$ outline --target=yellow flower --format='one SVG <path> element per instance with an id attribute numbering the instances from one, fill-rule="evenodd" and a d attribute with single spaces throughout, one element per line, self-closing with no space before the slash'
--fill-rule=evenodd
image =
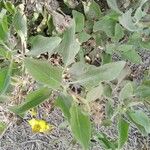
<path id="1" fill-rule="evenodd" d="M 53 125 L 49 125 L 46 121 L 37 119 L 32 118 L 34 119 L 32 119 L 28 121 L 31 127 L 33 132 L 45 132 L 50 131 L 55 127 Z"/>

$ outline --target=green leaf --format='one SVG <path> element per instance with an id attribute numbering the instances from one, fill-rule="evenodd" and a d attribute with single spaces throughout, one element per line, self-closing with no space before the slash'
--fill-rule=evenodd
<path id="1" fill-rule="evenodd" d="M 124 33 L 123 29 L 121 25 L 117 23 L 115 26 L 115 33 L 113 39 L 116 41 L 118 41 L 124 37 Z"/>
<path id="2" fill-rule="evenodd" d="M 0 47 L 0 56 L 1 56 L 5 58 L 10 59 L 11 57 L 11 52 L 6 50 L 2 47 Z"/>
<path id="3" fill-rule="evenodd" d="M 143 111 L 139 110 L 135 111 L 132 111 L 128 112 L 128 116 L 130 117 L 132 121 L 137 127 L 145 136 L 146 132 L 148 135 L 150 132 L 150 119 Z"/>
<path id="4" fill-rule="evenodd" d="M 68 120 L 69 122 L 70 120 L 70 110 L 72 102 L 73 101 L 71 96 L 67 95 L 61 95 L 56 99 L 55 104 L 58 108 L 59 106 L 62 111 L 64 115 Z"/>
<path id="5" fill-rule="evenodd" d="M 116 150 L 117 146 L 117 145 L 116 141 L 110 140 L 107 136 L 106 134 L 102 133 L 98 133 L 97 138 L 100 143 L 105 150 Z"/>
<path id="6" fill-rule="evenodd" d="M 107 43 L 109 44 L 106 44 L 106 53 L 107 53 L 111 55 L 116 51 L 118 47 L 113 43 L 114 44 L 111 43 L 112 44 Z"/>
<path id="7" fill-rule="evenodd" d="M 138 31 L 139 29 L 138 28 L 133 21 L 133 19 L 131 15 L 132 13 L 132 9 L 129 9 L 128 11 L 124 13 L 120 18 L 119 16 L 119 21 L 121 25 L 130 31 L 135 32 L 133 31 Z"/>
<path id="8" fill-rule="evenodd" d="M 71 0 L 63 0 L 66 5 L 70 8 L 72 8 L 72 9 L 76 7 L 77 3 L 75 1 Z"/>
<path id="9" fill-rule="evenodd" d="M 115 0 L 107 0 L 107 3 L 109 7 L 118 13 L 122 14 L 122 13 L 119 9 L 117 3 L 117 1 Z"/>
<path id="10" fill-rule="evenodd" d="M 36 80 L 44 84 L 53 89 L 57 89 L 60 88 L 61 83 L 62 79 L 62 72 L 63 70 L 59 67 L 55 67 L 51 65 L 44 61 L 40 61 L 35 59 L 29 58 L 25 58 L 24 62 L 25 66 L 28 71 L 33 77 Z"/>
<path id="11" fill-rule="evenodd" d="M 133 63 L 138 64 L 139 64 L 143 61 L 142 60 L 137 51 L 133 49 L 128 51 L 125 52 L 125 51 L 121 53 L 122 58 L 127 59 Z"/>
<path id="12" fill-rule="evenodd" d="M 14 14 L 16 11 L 15 6 L 10 2 L 4 2 L 5 7 L 7 10 L 8 11 L 12 14 Z"/>
<path id="13" fill-rule="evenodd" d="M 5 68 L 0 69 L 0 95 L 5 93 L 9 85 L 10 81 L 10 71 L 9 67 Z"/>
<path id="14" fill-rule="evenodd" d="M 15 14 L 13 19 L 14 23 L 13 21 L 14 27 L 16 31 L 20 37 L 23 43 L 24 41 L 25 43 L 27 36 L 27 19 L 25 13 L 24 14 L 23 9 L 22 7 L 21 9 L 22 5 L 18 5 L 21 7 L 19 8 L 18 9 Z"/>
<path id="15" fill-rule="evenodd" d="M 102 19 L 94 23 L 93 30 L 94 32 L 101 31 L 105 32 L 108 37 L 113 37 L 115 33 L 115 27 L 116 21 L 107 17 L 103 17 Z"/>
<path id="16" fill-rule="evenodd" d="M 89 148 L 91 135 L 91 124 L 89 116 L 82 112 L 80 108 L 78 107 L 80 106 L 77 106 L 73 105 L 70 110 L 71 117 L 70 122 L 72 132 L 74 136 L 79 142 L 85 150 L 87 150 Z"/>
<path id="17" fill-rule="evenodd" d="M 101 97 L 103 93 L 103 88 L 102 84 L 99 84 L 99 86 L 93 88 L 89 91 L 88 92 L 86 98 L 87 101 L 90 102 L 96 100 L 96 99 L 101 98 Z"/>
<path id="18" fill-rule="evenodd" d="M 53 21 L 53 19 L 51 15 L 49 15 L 47 20 L 48 32 L 50 35 L 51 36 L 52 35 L 55 28 Z M 38 13 L 38 15 L 39 15 L 39 14 Z"/>
<path id="19" fill-rule="evenodd" d="M 4 9 L 2 9 L 0 13 L 0 40 L 5 41 L 7 40 L 8 36 L 8 25 L 6 13 L 7 11 Z"/>
<path id="20" fill-rule="evenodd" d="M 79 33 L 78 32 L 77 37 L 80 43 L 86 42 L 87 40 L 91 38 L 91 35 L 88 34 L 84 31 Z"/>
<path id="21" fill-rule="evenodd" d="M 109 63 L 101 66 L 102 67 L 94 67 L 93 65 L 92 69 L 89 64 L 89 68 L 86 69 L 88 70 L 84 70 L 84 72 L 80 74 L 77 78 L 77 80 L 72 83 L 77 83 L 84 84 L 90 86 L 95 86 L 99 84 L 99 82 L 104 81 L 111 81 L 117 78 L 124 67 L 126 62 L 122 61 L 118 61 L 118 62 Z"/>
<path id="22" fill-rule="evenodd" d="M 122 58 L 127 59 L 132 62 L 136 64 L 138 64 L 142 62 L 142 60 L 137 51 L 134 49 L 133 45 L 129 45 L 123 44 L 118 47 L 118 48 L 121 53 Z"/>
<path id="23" fill-rule="evenodd" d="M 44 102 L 48 97 L 49 99 L 50 93 L 51 95 L 51 90 L 47 89 L 49 88 L 43 87 L 45 88 L 41 88 L 35 91 L 29 93 L 26 98 L 24 103 L 21 104 L 17 106 L 11 107 L 10 110 L 17 114 L 22 116 L 22 114 L 31 109 L 32 108 L 33 108 Z"/>
<path id="24" fill-rule="evenodd" d="M 29 53 L 27 53 L 28 55 L 37 56 L 43 53 L 48 52 L 50 56 L 52 53 L 53 53 L 55 48 L 60 44 L 61 40 L 61 38 L 57 37 L 52 37 L 48 38 L 50 37 L 45 37 L 41 35 L 38 35 L 34 37 L 33 38 L 31 41 L 31 45 L 32 45 L 31 49 Z"/>
<path id="25" fill-rule="evenodd" d="M 136 20 L 136 22 L 139 22 L 146 14 L 146 12 L 142 11 L 142 8 L 140 7 L 139 6 L 135 12 L 134 17 Z"/>
<path id="26" fill-rule="evenodd" d="M 112 62 L 112 56 L 111 55 L 106 53 L 102 53 L 101 55 L 102 63 L 103 65 L 108 63 Z"/>
<path id="27" fill-rule="evenodd" d="M 141 7 L 149 0 L 141 0 L 140 7 Z"/>
<path id="28" fill-rule="evenodd" d="M 125 121 L 121 116 L 118 123 L 118 149 L 121 149 L 128 139 L 128 133 L 129 127 L 129 123 Z"/>
<path id="29" fill-rule="evenodd" d="M 72 11 L 73 17 L 75 20 L 76 27 L 75 30 L 77 32 L 81 32 L 84 28 L 84 21 L 85 19 L 83 14 L 75 10 Z"/>
<path id="30" fill-rule="evenodd" d="M 112 115 L 113 116 L 115 109 L 114 111 L 112 100 L 108 100 L 106 103 L 105 108 L 106 117 L 110 119 L 111 119 Z"/>
<path id="31" fill-rule="evenodd" d="M 141 47 L 149 51 L 150 51 L 150 41 L 149 40 L 147 41 L 140 41 L 140 43 L 139 43 Z"/>
<path id="32" fill-rule="evenodd" d="M 127 83 L 126 83 L 124 87 L 122 89 L 119 95 L 119 99 L 122 100 L 124 100 L 133 96 L 133 87 L 131 83 L 129 82 Z"/>
<path id="33" fill-rule="evenodd" d="M 63 56 L 63 61 L 65 65 L 66 66 L 67 66 L 74 62 L 74 59 L 76 55 L 79 51 L 80 50 L 80 46 L 79 42 L 76 41 L 75 36 L 75 22 L 73 19 L 71 27 L 66 30 L 63 36 L 63 38 L 61 44 L 60 43 L 59 47 L 55 50 Z"/>
<path id="34" fill-rule="evenodd" d="M 130 75 L 131 71 L 131 70 L 129 66 L 125 66 L 123 70 L 121 72 L 117 79 L 118 80 L 118 84 L 120 84 L 126 77 Z"/>
<path id="35" fill-rule="evenodd" d="M 108 98 L 112 97 L 112 89 L 110 85 L 108 84 L 103 84 L 103 95 Z"/>
<path id="36" fill-rule="evenodd" d="M 91 34 L 93 32 L 93 28 L 94 22 L 91 20 L 86 20 L 85 25 L 85 29 L 84 29 L 87 33 Z"/>
<path id="37" fill-rule="evenodd" d="M 100 6 L 93 0 L 92 1 L 86 2 L 82 2 L 84 7 L 84 11 L 87 19 L 90 20 L 96 20 L 100 18 L 102 14 L 100 8 Z"/>
<path id="38" fill-rule="evenodd" d="M 144 98 L 150 98 L 150 86 L 146 85 L 142 85 L 138 87 L 137 88 L 135 92 L 135 94 L 137 97 Z"/>
<path id="39" fill-rule="evenodd" d="M 5 123 L 1 121 L 0 122 L 0 136 L 7 127 L 6 123 Z"/>

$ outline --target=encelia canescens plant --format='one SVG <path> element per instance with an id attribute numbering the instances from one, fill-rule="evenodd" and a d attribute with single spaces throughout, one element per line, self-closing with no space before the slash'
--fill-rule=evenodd
<path id="1" fill-rule="evenodd" d="M 24 76 L 28 74 L 34 81 L 34 90 L 28 91 L 24 101 L 20 104 L 13 106 L 7 106 L 11 113 L 12 112 L 23 118 L 29 110 L 33 109 L 54 96 L 54 106 L 60 108 L 68 124 L 73 136 L 84 150 L 90 149 L 91 140 L 94 139 L 100 142 L 105 149 L 121 149 L 128 140 L 128 134 L 130 127 L 136 127 L 143 135 L 147 136 L 150 132 L 150 118 L 142 109 L 146 105 L 149 109 L 150 87 L 150 73 L 149 68 L 145 71 L 143 79 L 139 82 L 132 80 L 130 66 L 133 64 L 142 64 L 142 59 L 138 52 L 150 50 L 150 26 L 149 15 L 150 3 L 146 0 L 135 1 L 122 5 L 115 0 L 107 0 L 107 8 L 103 8 L 93 0 L 87 2 L 85 1 L 79 3 L 83 8 L 79 10 L 68 1 L 63 2 L 69 10 L 73 10 L 71 15 L 67 16 L 60 11 L 51 10 L 46 4 L 43 9 L 38 9 L 31 15 L 26 12 L 24 4 L 16 4 L 6 1 L 0 1 L 0 99 L 1 103 L 5 103 L 6 99 L 10 96 L 13 90 L 14 79 Z M 109 139 L 104 133 L 97 133 L 95 129 L 97 124 L 104 126 L 108 126 L 115 122 L 118 133 L 118 138 L 114 140 Z M 43 120 L 33 118 L 28 121 L 34 132 L 44 132 L 52 128 L 48 123 Z M 105 108 L 105 117 L 100 120 L 93 119 L 93 109 L 95 109 L 93 104 L 103 101 Z M 0 126 L 0 132 L 2 132 L 6 126 L 2 120 Z M 36 27 L 34 34 L 31 32 L 40 19 L 40 23 Z M 49 59 L 56 55 L 53 62 Z M 62 18 L 69 20 L 63 23 Z M 63 26 L 59 25 L 59 17 Z M 116 60 L 111 56 L 117 56 Z M 45 55 L 48 57 L 41 57 Z"/>

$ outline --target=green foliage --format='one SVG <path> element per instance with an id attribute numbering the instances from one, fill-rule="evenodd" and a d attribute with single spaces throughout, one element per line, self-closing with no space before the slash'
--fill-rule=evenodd
<path id="1" fill-rule="evenodd" d="M 64 115 L 68 120 L 69 122 L 71 115 L 70 114 L 70 110 L 72 102 L 73 101 L 71 96 L 69 95 L 62 95 L 64 94 L 61 95 L 56 99 L 55 104 L 58 108 L 59 106 L 62 111 Z"/>
<path id="2" fill-rule="evenodd" d="M 104 65 L 100 67 L 94 67 L 94 65 L 91 69 L 89 65 L 89 67 L 86 71 L 78 76 L 77 80 L 72 83 L 78 83 L 89 86 L 95 86 L 99 84 L 99 82 L 104 81 L 111 81 L 118 77 L 120 73 L 124 67 L 125 66 L 125 62 L 123 61 L 119 61 L 117 62 L 109 63 Z M 110 73 L 111 71 L 111 75 Z"/>
<path id="3" fill-rule="evenodd" d="M 26 98 L 25 102 L 15 107 L 11 107 L 10 110 L 21 116 L 27 111 L 30 109 L 35 107 L 42 103 L 48 98 L 49 98 L 50 94 L 51 94 L 51 90 L 50 90 L 47 88 L 41 88 L 37 90 L 30 93 L 26 96 Z"/>
<path id="4" fill-rule="evenodd" d="M 121 149 L 125 143 L 127 141 L 128 137 L 129 123 L 125 121 L 121 116 L 118 123 L 118 135 L 119 133 L 118 138 L 118 149 Z"/>
<path id="5" fill-rule="evenodd" d="M 72 14 L 73 12 L 73 18 L 74 16 L 76 26 L 75 31 L 77 32 L 81 32 L 84 28 L 84 15 L 81 13 L 77 11 L 73 10 Z"/>
<path id="6" fill-rule="evenodd" d="M 115 0 L 107 0 L 107 4 L 110 5 L 108 6 L 117 12 L 120 13 L 122 13 L 119 9 L 117 5 L 117 1 Z"/>
<path id="7" fill-rule="evenodd" d="M 119 98 L 120 100 L 124 100 L 131 97 L 132 95 L 133 97 L 133 87 L 131 83 L 126 83 L 124 87 L 122 89 L 120 93 Z"/>
<path id="8" fill-rule="evenodd" d="M 91 1 L 87 2 L 82 2 L 83 4 L 85 14 L 87 19 L 90 20 L 95 20 L 100 18 L 102 13 L 101 12 L 99 5 L 93 0 L 90 2 Z"/>
<path id="9" fill-rule="evenodd" d="M 3 132 L 7 127 L 7 126 L 4 122 L 0 122 L 0 136 Z"/>
<path id="10" fill-rule="evenodd" d="M 83 113 L 82 111 L 78 106 L 74 105 L 73 105 L 70 110 L 71 117 L 70 121 L 71 127 L 71 129 L 75 137 L 83 147 L 85 150 L 89 148 L 91 135 L 91 125 L 89 116 Z"/>
<path id="11" fill-rule="evenodd" d="M 131 15 L 132 13 L 132 9 L 130 9 L 122 15 L 119 19 L 120 24 L 130 31 L 134 32 L 132 31 L 138 31 L 139 30 L 137 26 L 134 24 L 133 19 Z"/>
<path id="12" fill-rule="evenodd" d="M 40 35 L 36 35 L 38 36 L 33 37 L 31 41 L 32 48 L 31 49 L 29 53 L 27 53 L 28 55 L 37 56 L 43 53 L 49 52 L 47 53 L 51 54 L 53 53 L 55 48 L 58 46 L 61 41 L 61 38 L 59 37 L 52 37 L 48 38 L 50 37 L 45 37 Z"/>
<path id="13" fill-rule="evenodd" d="M 57 68 L 51 65 L 46 62 L 37 60 L 35 59 L 29 58 L 25 58 L 24 65 L 25 63 L 25 66 L 30 74 L 38 81 L 44 84 L 53 89 L 57 89 L 60 88 L 62 77 L 62 70 L 61 68 Z"/>
<path id="14" fill-rule="evenodd" d="M 115 30 L 115 27 L 116 21 L 112 19 L 107 17 L 106 15 L 106 17 L 104 16 L 103 18 L 96 22 L 95 23 L 93 28 L 94 32 L 101 30 L 101 31 L 105 32 L 108 37 L 113 37 L 115 33 L 114 34 Z"/>
<path id="15" fill-rule="evenodd" d="M 92 37 L 84 31 L 79 33 L 78 32 L 77 37 L 80 43 L 82 43 L 87 41 Z"/>
<path id="16" fill-rule="evenodd" d="M 6 41 L 8 37 L 8 32 L 7 34 L 8 30 L 8 26 L 6 12 L 8 12 L 4 9 L 2 9 L 0 13 L 0 34 L 1 32 L 0 36 L 0 40 Z"/>
<path id="17" fill-rule="evenodd" d="M 74 59 L 76 55 L 79 51 L 80 50 L 80 46 L 78 42 L 76 41 L 75 36 L 75 21 L 73 20 L 71 25 L 72 26 L 68 28 L 65 32 L 63 36 L 62 42 L 61 43 L 57 49 L 56 51 L 62 55 L 65 66 L 67 66 L 74 62 Z"/>
<path id="18" fill-rule="evenodd" d="M 143 134 L 146 135 L 150 133 L 150 119 L 149 118 L 143 111 L 139 110 L 137 111 L 130 111 L 128 112 L 128 116 L 129 116 L 131 120 Z"/>
<path id="19" fill-rule="evenodd" d="M 27 20 L 26 16 L 23 11 L 24 7 L 23 5 L 19 5 L 18 8 L 18 9 L 15 13 L 13 20 L 13 24 L 16 31 L 20 37 L 23 44 L 25 44 L 27 39 Z"/>
<path id="20" fill-rule="evenodd" d="M 109 150 L 109 149 L 116 150 L 117 146 L 117 145 L 116 141 L 110 140 L 107 136 L 106 134 L 102 133 L 98 133 L 97 138 L 100 143 L 104 149 Z"/>
<path id="21" fill-rule="evenodd" d="M 100 83 L 98 86 L 93 88 L 88 92 L 86 97 L 87 101 L 91 102 L 92 101 L 97 100 L 95 99 L 101 98 L 101 97 L 103 93 L 103 87 Z"/>
<path id="22" fill-rule="evenodd" d="M 4 68 L 0 69 L 0 94 L 4 94 L 2 93 L 6 92 L 7 89 L 10 82 L 10 77 L 9 68 Z"/>

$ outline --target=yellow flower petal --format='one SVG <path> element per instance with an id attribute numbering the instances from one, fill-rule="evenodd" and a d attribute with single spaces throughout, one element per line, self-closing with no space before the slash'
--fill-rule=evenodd
<path id="1" fill-rule="evenodd" d="M 31 127 L 33 132 L 45 132 L 50 131 L 55 128 L 54 127 L 53 125 L 49 125 L 46 121 L 37 119 L 32 118 L 34 119 L 32 119 L 28 121 Z"/>

